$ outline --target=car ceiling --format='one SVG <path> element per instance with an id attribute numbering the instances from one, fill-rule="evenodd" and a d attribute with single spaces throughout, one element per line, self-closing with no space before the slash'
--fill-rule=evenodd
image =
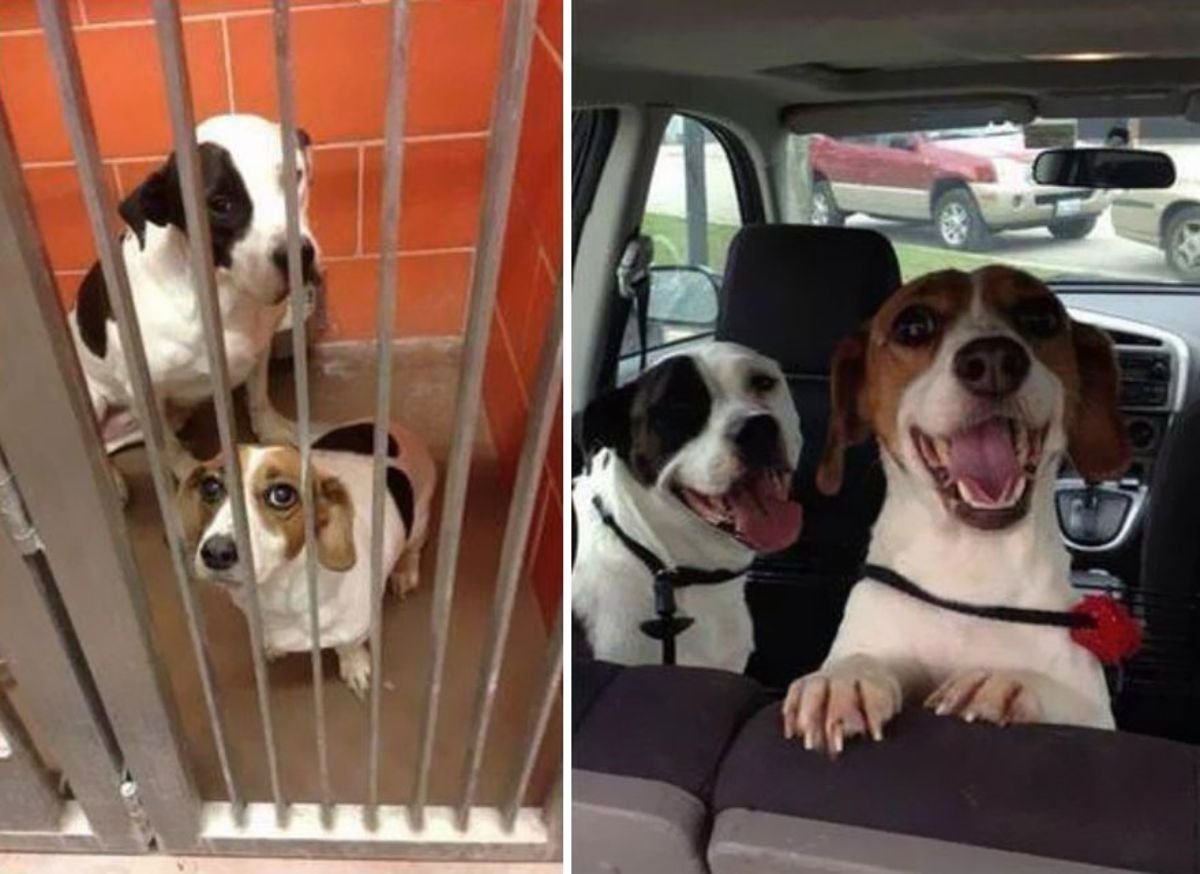
<path id="1" fill-rule="evenodd" d="M 1195 0 L 1103 0 L 1006 0 L 1002 3 L 979 0 L 737 0 L 575 0 L 572 8 L 575 105 L 633 102 L 645 103 L 750 105 L 777 118 L 784 108 L 793 106 L 803 127 L 803 109 L 945 99 L 950 103 L 984 95 L 1013 100 L 1018 108 L 1002 114 L 1020 121 L 1022 101 L 1037 115 L 1148 115 L 1184 113 L 1200 121 L 1200 3 Z M 1083 62 L 1062 59 L 1080 53 L 1118 56 Z"/>

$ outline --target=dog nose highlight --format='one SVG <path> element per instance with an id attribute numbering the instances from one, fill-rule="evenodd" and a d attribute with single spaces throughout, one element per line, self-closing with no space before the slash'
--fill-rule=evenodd
<path id="1" fill-rule="evenodd" d="M 767 414 L 758 414 L 750 417 L 743 421 L 734 438 L 734 444 L 743 463 L 750 467 L 768 467 L 777 463 L 779 452 L 779 427 L 774 417 Z"/>
<path id="2" fill-rule="evenodd" d="M 209 538 L 201 545 L 200 556 L 205 566 L 213 570 L 227 570 L 237 562 L 238 556 L 236 545 L 231 537 L 223 535 L 218 535 Z"/>
<path id="3" fill-rule="evenodd" d="M 966 343 L 955 355 L 953 367 L 957 377 L 964 387 L 973 394 L 983 397 L 1000 398 L 1012 393 L 1020 387 L 1029 371 L 1031 362 L 1028 353 L 1019 343 L 1009 337 L 984 337 Z"/>
<path id="4" fill-rule="evenodd" d="M 300 250 L 301 256 L 302 280 L 307 283 L 312 281 L 315 277 L 314 267 L 315 257 L 315 249 L 309 237 L 302 237 Z M 274 250 L 271 257 L 274 264 L 280 271 L 286 275 L 288 267 L 288 251 L 285 243 Z"/>

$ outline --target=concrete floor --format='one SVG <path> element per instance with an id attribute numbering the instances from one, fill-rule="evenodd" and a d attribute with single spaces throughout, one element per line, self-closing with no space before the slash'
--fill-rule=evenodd
<path id="1" fill-rule="evenodd" d="M 431 785 L 431 804 L 457 802 L 472 706 L 510 493 L 499 482 L 493 446 L 485 424 L 478 431 L 463 531 Z M 136 447 L 117 456 L 131 487 L 128 522 L 148 596 L 155 639 L 180 712 L 186 746 L 202 796 L 210 801 L 227 798 L 203 707 L 200 683 L 142 449 Z M 422 586 L 406 600 L 384 599 L 384 625 L 380 794 L 384 803 L 403 803 L 411 796 L 427 682 L 432 575 L 436 557 L 436 535 L 422 555 Z M 196 589 L 203 613 L 210 656 L 227 725 L 233 769 L 247 800 L 271 800 L 245 619 L 222 591 L 204 584 Z M 518 595 L 476 803 L 500 803 L 518 757 L 520 738 L 541 670 L 548 635 L 531 587 L 526 584 Z M 440 466 L 450 443 L 460 347 L 456 338 L 398 342 L 395 348 L 393 417 L 425 438 Z M 287 801 L 319 800 L 310 659 L 302 653 L 270 663 L 271 696 L 283 792 Z M 355 698 L 338 679 L 334 655 L 326 651 L 324 663 L 330 771 L 335 801 L 365 801 L 369 707 Z M 374 391 L 373 360 L 369 346 L 343 345 L 315 348 L 311 363 L 314 419 L 325 424 L 371 415 Z M 540 803 L 561 756 L 561 722 L 555 720 L 542 751 L 526 803 Z M 184 431 L 185 441 L 200 458 L 216 450 L 210 411 L 201 410 Z M 280 409 L 291 415 L 295 407 L 289 363 L 274 367 L 272 392 Z"/>

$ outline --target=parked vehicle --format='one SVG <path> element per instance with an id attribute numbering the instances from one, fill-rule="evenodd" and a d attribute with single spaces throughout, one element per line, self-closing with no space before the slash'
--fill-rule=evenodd
<path id="1" fill-rule="evenodd" d="M 1187 181 L 1165 190 L 1146 190 L 1122 192 L 1113 201 L 1112 220 L 1115 232 L 1126 239 L 1161 248 L 1170 267 L 1181 279 L 1192 282 L 1200 282 L 1200 181 Z"/>
<path id="2" fill-rule="evenodd" d="M 1110 199 L 1102 191 L 1034 185 L 1030 168 L 1038 150 L 1026 148 L 1020 127 L 1010 124 L 976 128 L 962 128 L 926 133 L 899 133 L 838 138 L 820 135 L 811 138 L 808 156 L 813 176 L 812 219 L 814 224 L 841 225 L 850 214 L 860 213 L 883 218 L 932 222 L 942 244 L 951 249 L 979 250 L 986 248 L 993 232 L 1045 226 L 1056 239 L 1081 239 L 1091 232 Z"/>

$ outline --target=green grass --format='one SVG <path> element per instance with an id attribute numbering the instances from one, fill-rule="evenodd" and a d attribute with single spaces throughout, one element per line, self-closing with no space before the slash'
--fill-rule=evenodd
<path id="1" fill-rule="evenodd" d="M 997 259 L 989 255 L 955 251 L 947 249 L 893 241 L 893 245 L 899 264 L 902 278 L 905 282 L 929 272 L 946 269 L 957 269 L 969 271 L 988 264 L 997 263 Z M 1024 265 L 1015 261 L 1013 265 L 1019 267 L 1034 275 L 1045 279 L 1062 272 Z"/>

